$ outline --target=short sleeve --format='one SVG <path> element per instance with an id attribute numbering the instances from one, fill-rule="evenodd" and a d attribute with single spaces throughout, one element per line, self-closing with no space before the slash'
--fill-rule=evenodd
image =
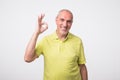
<path id="1" fill-rule="evenodd" d="M 78 60 L 78 64 L 85 64 L 86 62 L 84 51 L 84 49 L 82 41 L 81 42 L 79 46 L 79 47 L 78 58 L 79 56 Z"/>
<path id="2" fill-rule="evenodd" d="M 39 57 L 42 53 L 43 54 L 44 41 L 43 38 L 42 40 L 38 41 L 35 48 L 35 52 Z"/>

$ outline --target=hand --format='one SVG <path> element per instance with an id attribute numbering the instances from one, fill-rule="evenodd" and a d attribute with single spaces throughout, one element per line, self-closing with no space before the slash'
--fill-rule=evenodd
<path id="1" fill-rule="evenodd" d="M 38 16 L 38 25 L 36 31 L 37 34 L 43 33 L 44 31 L 48 29 L 48 27 L 47 23 L 43 22 L 42 21 L 43 17 L 44 19 L 45 14 L 40 14 L 42 15 Z"/>

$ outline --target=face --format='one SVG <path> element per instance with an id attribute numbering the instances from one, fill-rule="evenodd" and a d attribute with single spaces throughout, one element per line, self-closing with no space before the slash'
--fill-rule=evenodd
<path id="1" fill-rule="evenodd" d="M 60 35 L 66 36 L 68 33 L 72 25 L 73 19 L 73 17 L 71 13 L 67 11 L 62 11 L 64 12 L 60 12 L 56 19 L 57 29 L 57 34 Z"/>

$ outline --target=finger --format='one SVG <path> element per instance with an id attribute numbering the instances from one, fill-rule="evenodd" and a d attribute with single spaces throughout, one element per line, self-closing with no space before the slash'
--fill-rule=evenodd
<path id="1" fill-rule="evenodd" d="M 43 17 L 44 19 L 45 14 L 40 14 L 42 15 L 38 16 L 38 21 L 39 27 L 41 25 L 42 21 Z"/>
<path id="2" fill-rule="evenodd" d="M 48 28 L 48 24 L 45 22 L 43 22 L 42 25 L 43 26 L 41 27 Z"/>
<path id="3" fill-rule="evenodd" d="M 45 15 L 46 14 L 40 14 L 42 15 L 38 16 L 39 21 L 41 22 Z"/>
<path id="4" fill-rule="evenodd" d="M 43 12 L 41 15 L 42 20 L 44 18 L 45 14 Z"/>

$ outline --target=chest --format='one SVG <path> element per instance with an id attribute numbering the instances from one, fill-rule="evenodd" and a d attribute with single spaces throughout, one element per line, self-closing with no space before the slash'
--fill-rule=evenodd
<path id="1" fill-rule="evenodd" d="M 77 45 L 73 43 L 71 44 L 72 43 L 62 42 L 56 42 L 52 43 L 48 43 L 48 45 L 45 49 L 44 52 L 44 56 L 46 60 L 58 61 L 56 60 L 61 61 L 63 60 L 65 62 L 76 62 L 78 58 L 77 56 L 78 48 L 77 50 Z"/>

